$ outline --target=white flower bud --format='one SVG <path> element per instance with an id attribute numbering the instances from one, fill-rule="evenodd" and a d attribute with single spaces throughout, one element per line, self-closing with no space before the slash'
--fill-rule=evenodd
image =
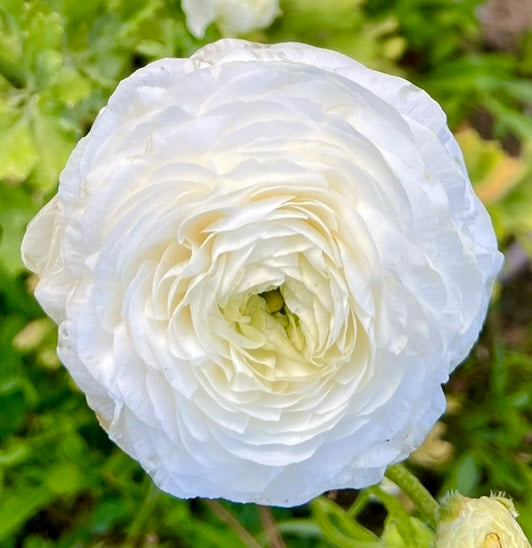
<path id="1" fill-rule="evenodd" d="M 435 548 L 530 548 L 530 544 L 521 528 L 516 520 L 518 514 L 512 501 L 502 496 L 481 497 L 477 499 L 467 497 L 460 495 L 450 495 L 443 505 L 441 518 L 438 525 Z"/>

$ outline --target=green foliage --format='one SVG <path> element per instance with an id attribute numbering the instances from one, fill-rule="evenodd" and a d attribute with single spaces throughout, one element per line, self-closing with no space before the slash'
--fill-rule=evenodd
<path id="1" fill-rule="evenodd" d="M 183 17 L 174 2 L 159 0 L 147 2 L 121 0 L 81 2 L 70 0 L 8 0 L 0 4 L 0 264 L 12 274 L 22 271 L 19 248 L 24 227 L 47 197 L 55 191 L 59 174 L 77 141 L 88 129 L 97 113 L 119 81 L 139 66 L 161 56 L 188 56 L 200 45 L 187 33 Z"/>
<path id="2" fill-rule="evenodd" d="M 454 395 L 458 409 L 453 413 L 448 413 L 445 419 L 449 427 L 449 438 L 455 447 L 457 458 L 445 472 L 445 479 L 440 489 L 441 494 L 456 489 L 465 495 L 480 496 L 489 492 L 505 492 L 511 494 L 522 517 L 521 523 L 530 536 L 532 532 L 531 494 L 532 474 L 530 467 L 530 453 L 527 449 L 527 438 L 532 428 L 532 380 L 529 375 L 532 368 L 532 359 L 527 355 L 509 350 L 496 340 L 493 347 L 489 364 L 484 360 L 482 347 L 462 368 L 452 381 L 451 388 L 459 386 Z M 482 386 L 478 386 L 478 376 L 489 380 Z M 467 406 L 467 412 L 462 411 L 463 406 Z"/>
<path id="3" fill-rule="evenodd" d="M 281 5 L 284 14 L 264 39 L 272 42 L 293 41 L 303 42 L 343 52 L 376 69 L 394 73 L 402 73 L 395 62 L 403 53 L 406 46 L 406 39 L 398 33 L 398 21 L 393 14 L 378 14 L 374 19 L 366 17 L 364 11 L 364 0 L 335 0 L 334 5 L 318 0 L 286 0 Z"/>
<path id="4" fill-rule="evenodd" d="M 486 205 L 494 223 L 496 233 L 499 241 L 504 243 L 513 238 L 520 242 L 523 248 L 532 256 L 532 241 L 530 235 L 532 231 L 532 187 L 529 183 L 532 175 L 532 140 L 524 141 L 520 157 L 509 156 L 496 141 L 489 141 L 482 139 L 472 128 L 465 128 L 458 132 L 456 136 L 462 148 L 471 179 L 478 195 Z"/>
<path id="5" fill-rule="evenodd" d="M 496 134 L 500 136 L 509 130 L 525 141 L 532 139 L 532 124 L 530 118 L 524 114 L 523 106 L 530 103 L 532 91 L 532 82 L 526 77 L 530 75 L 530 43 L 525 40 L 518 55 L 496 52 L 486 52 L 482 46 L 482 38 L 477 13 L 482 0 L 467 0 L 451 3 L 446 0 L 373 0 L 367 4 L 369 13 L 376 15 L 388 14 L 396 19 L 407 44 L 404 59 L 411 67 L 408 73 L 410 79 L 425 89 L 443 106 L 453 128 L 480 109 L 485 109 L 494 117 Z"/>
<path id="6" fill-rule="evenodd" d="M 131 546 L 267 546 L 271 534 L 262 510 L 252 505 L 177 500 L 157 491 L 139 467 L 110 442 L 55 355 L 56 327 L 43 315 L 30 293 L 36 280 L 23 271 L 19 250 L 26 224 L 55 191 L 60 171 L 79 138 L 84 135 L 119 80 L 149 61 L 166 56 L 188 56 L 203 43 L 217 39 L 217 31 L 212 26 L 202 42 L 188 34 L 178 0 L 0 0 L 0 545 L 8 547 Z M 528 182 L 532 169 L 532 126 L 526 114 L 532 100 L 532 38 L 525 35 L 515 53 L 486 51 L 475 12 L 481 0 L 454 2 L 443 0 L 283 0 L 283 14 L 268 31 L 255 32 L 249 37 L 265 41 L 297 40 L 341 51 L 375 68 L 407 76 L 427 89 L 443 106 L 459 136 L 474 183 L 493 216 L 501 245 L 516 241 L 532 255 L 532 188 Z M 529 351 L 532 337 L 521 297 L 530 279 L 501 287 L 498 306 L 491 313 L 488 332 L 472 358 L 454 374 L 448 389 L 450 407 L 445 422 L 454 453 L 440 464 L 416 469 L 436 495 L 454 489 L 475 496 L 501 490 L 514 497 L 527 533 L 532 536 L 532 475 L 526 441 L 530 437 L 532 412 Z M 338 503 L 326 497 L 294 510 L 273 509 L 270 518 L 288 546 L 306 547 L 353 546 L 429 546 L 434 533 L 413 507 L 382 484 L 357 494 L 346 492 Z M 478 123 L 479 114 L 489 119 L 488 127 Z M 512 309 L 511 326 L 504 308 Z"/>

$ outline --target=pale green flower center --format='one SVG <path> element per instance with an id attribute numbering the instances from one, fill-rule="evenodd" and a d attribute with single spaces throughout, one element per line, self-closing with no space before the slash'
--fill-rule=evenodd
<path id="1" fill-rule="evenodd" d="M 286 313 L 285 309 L 285 303 L 284 298 L 279 288 L 277 288 L 272 290 L 263 292 L 258 295 L 265 300 L 266 304 L 266 309 L 269 314 L 273 314 L 282 311 Z"/>
<path id="2" fill-rule="evenodd" d="M 285 353 L 292 353 L 294 349 L 301 353 L 305 345 L 305 338 L 301 329 L 298 316 L 291 312 L 285 302 L 281 287 L 258 294 L 247 295 L 242 299 L 241 297 L 230 301 L 224 310 L 225 317 L 234 322 L 237 331 L 249 339 L 262 343 L 262 349 L 275 350 Z M 289 345 L 293 350 L 290 352 Z"/>
<path id="3" fill-rule="evenodd" d="M 282 286 L 256 294 L 246 294 L 232 297 L 222 311 L 226 319 L 233 325 L 233 329 L 247 340 L 249 344 L 242 344 L 241 351 L 246 355 L 246 360 L 259 375 L 267 378 L 288 379 L 304 376 L 311 374 L 315 367 L 307 347 L 307 341 L 298 316 L 290 310 L 283 295 L 284 288 Z"/>

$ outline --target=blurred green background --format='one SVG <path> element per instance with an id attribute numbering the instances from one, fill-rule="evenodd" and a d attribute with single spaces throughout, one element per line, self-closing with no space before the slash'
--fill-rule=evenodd
<path id="1" fill-rule="evenodd" d="M 391 499 L 379 488 L 359 493 L 352 490 L 333 492 L 307 505 L 290 510 L 198 500 L 180 501 L 159 492 L 136 463 L 111 444 L 55 354 L 56 330 L 31 296 L 35 278 L 24 271 L 18 250 L 26 224 L 56 189 L 58 175 L 77 140 L 84 135 L 119 80 L 150 61 L 167 56 L 187 56 L 203 44 L 219 38 L 215 25 L 210 27 L 202 42 L 188 34 L 178 0 L 0 0 L 0 546 L 31 548 L 54 546 L 309 546 L 359 546 L 354 518 L 377 534 L 384 534 L 384 546 L 407 546 L 394 529 L 394 500 L 411 513 L 416 510 L 401 494 Z M 436 497 L 453 488 L 473 497 L 503 491 L 514 498 L 525 531 L 532 537 L 531 409 L 532 277 L 529 260 L 532 253 L 532 185 L 528 182 L 532 169 L 532 65 L 531 2 L 527 0 L 456 0 L 282 0 L 283 15 L 268 29 L 247 36 L 263 42 L 299 41 L 339 50 L 374 68 L 407 77 L 439 100 L 463 149 L 476 189 L 492 215 L 507 260 L 482 337 L 469 359 L 453 375 L 446 389 L 449 411 L 408 464 Z"/>

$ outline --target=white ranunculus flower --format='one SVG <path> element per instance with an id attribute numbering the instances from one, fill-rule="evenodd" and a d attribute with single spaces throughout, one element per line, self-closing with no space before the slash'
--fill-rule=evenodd
<path id="1" fill-rule="evenodd" d="M 59 325 L 58 353 L 113 440 L 145 468 L 162 489 L 180 497 L 204 496 L 288 506 L 304 502 L 330 488 L 363 487 L 379 481 L 387 465 L 398 462 L 419 446 L 445 407 L 441 384 L 469 351 L 481 329 L 494 279 L 502 261 L 487 213 L 472 191 L 460 152 L 438 105 L 424 92 L 402 79 L 375 72 L 340 54 L 301 44 L 261 45 L 225 39 L 201 49 L 189 59 L 164 59 L 139 70 L 121 83 L 73 153 L 61 175 L 59 191 L 30 224 L 23 243 L 24 263 L 41 278 L 35 294 L 46 311 Z"/>
<path id="2" fill-rule="evenodd" d="M 182 8 L 185 14 L 188 28 L 192 34 L 199 38 L 203 37 L 208 26 L 212 23 L 216 23 L 223 35 L 228 36 L 235 36 L 239 34 L 246 33 L 269 26 L 280 13 L 279 0 L 182 0 Z"/>

